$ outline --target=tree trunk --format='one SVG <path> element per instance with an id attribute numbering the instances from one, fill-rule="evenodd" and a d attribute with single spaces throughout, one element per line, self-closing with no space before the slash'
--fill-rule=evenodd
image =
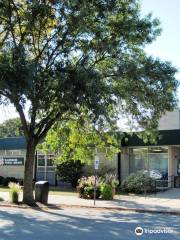
<path id="1" fill-rule="evenodd" d="M 35 155 L 36 147 L 37 144 L 34 143 L 33 139 L 32 139 L 28 141 L 27 146 L 26 159 L 25 163 L 24 176 L 24 181 L 23 198 L 23 202 L 31 206 L 35 205 L 35 202 L 33 192 L 33 171 Z"/>

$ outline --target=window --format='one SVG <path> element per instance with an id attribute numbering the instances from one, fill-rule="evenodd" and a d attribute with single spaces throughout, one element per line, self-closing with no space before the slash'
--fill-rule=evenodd
<path id="1" fill-rule="evenodd" d="M 147 170 L 148 168 L 148 158 L 147 153 L 148 149 L 146 148 L 136 148 L 138 149 L 132 148 L 134 149 L 130 149 L 130 173 L 135 172 L 142 170 Z"/>
<path id="2" fill-rule="evenodd" d="M 130 173 L 136 172 L 142 170 L 148 171 L 150 174 L 150 176 L 154 177 L 157 179 L 161 179 L 165 180 L 168 179 L 168 148 L 166 147 L 147 147 L 145 148 L 131 148 L 129 149 Z"/>
<path id="3" fill-rule="evenodd" d="M 44 166 L 42 167 L 46 166 L 47 163 L 47 167 L 50 167 L 54 166 L 54 161 L 53 163 L 54 159 L 52 155 L 38 155 L 38 166 Z"/>
<path id="4" fill-rule="evenodd" d="M 53 159 L 49 158 L 47 160 L 47 166 L 53 166 Z"/>
<path id="5" fill-rule="evenodd" d="M 45 166 L 45 160 L 44 156 L 39 155 L 38 158 L 38 166 Z"/>

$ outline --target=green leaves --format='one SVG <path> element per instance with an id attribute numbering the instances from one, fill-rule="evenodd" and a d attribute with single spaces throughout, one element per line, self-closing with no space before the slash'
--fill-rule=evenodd
<path id="1" fill-rule="evenodd" d="M 11 137 L 16 137 L 25 135 L 23 133 L 21 122 L 19 118 L 13 118 L 15 119 L 10 119 L 5 121 L 4 123 L 0 124 L 0 138 Z"/>
<path id="2" fill-rule="evenodd" d="M 0 71 L 1 75 L 0 82 L 0 95 L 11 101 L 19 113 L 26 130 L 26 136 L 31 136 L 39 141 L 45 137 L 48 131 L 57 120 L 65 121 L 69 116 L 81 114 L 82 110 L 86 109 L 92 124 L 101 125 L 108 120 L 114 126 L 120 109 L 121 113 L 129 113 L 141 125 L 152 129 L 156 127 L 158 119 L 165 111 L 174 109 L 176 102 L 175 92 L 177 88 L 177 81 L 174 76 L 176 70 L 170 64 L 146 55 L 142 47 L 150 43 L 160 34 L 159 20 L 150 15 L 142 16 L 139 1 L 132 0 L 102 1 L 98 0 L 92 1 L 38 1 L 0 0 Z M 29 109 L 29 124 L 25 117 L 24 110 L 28 102 Z"/>
<path id="3" fill-rule="evenodd" d="M 45 151 L 54 152 L 59 155 L 58 161 L 62 162 L 70 159 L 75 161 L 78 160 L 88 163 L 94 160 L 96 149 L 101 152 L 104 152 L 109 159 L 112 160 L 114 156 L 119 150 L 121 142 L 119 138 L 120 134 L 113 133 L 109 131 L 110 132 L 105 132 L 104 129 L 100 131 L 96 129 L 96 127 L 91 122 L 89 118 L 84 116 L 83 118 L 83 122 L 79 119 L 75 118 L 64 123 L 60 123 L 56 124 L 53 128 L 48 134 L 43 144 L 40 145 L 40 148 Z"/>

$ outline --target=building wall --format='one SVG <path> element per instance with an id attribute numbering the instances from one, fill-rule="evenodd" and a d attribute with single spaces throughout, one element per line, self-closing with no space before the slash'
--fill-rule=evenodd
<path id="1" fill-rule="evenodd" d="M 168 112 L 163 116 L 161 117 L 159 121 L 159 125 L 158 129 L 161 130 L 165 130 L 180 129 L 180 110 L 178 109 L 177 109 L 172 112 Z"/>
<path id="2" fill-rule="evenodd" d="M 122 148 L 121 155 L 120 173 L 121 181 L 123 181 L 129 174 L 129 150 L 126 146 L 126 148 Z"/>
<path id="3" fill-rule="evenodd" d="M 98 154 L 99 158 L 99 169 L 97 170 L 97 174 L 99 173 L 101 175 L 107 173 L 105 172 L 110 172 L 116 174 L 117 176 L 118 168 L 118 156 L 116 153 L 114 156 L 111 160 L 107 159 L 104 152 L 103 154 L 102 152 Z M 85 164 L 85 165 L 83 169 L 83 173 L 86 177 L 87 175 L 89 176 L 94 174 L 94 159 L 91 163 Z"/>
<path id="4" fill-rule="evenodd" d="M 18 179 L 23 179 L 24 175 L 24 166 L 0 166 L 0 176 L 7 177 L 14 177 Z"/>
<path id="5" fill-rule="evenodd" d="M 22 179 L 24 174 L 24 165 L 2 165 L 0 167 L 0 176 L 7 177 L 14 177 L 18 179 Z M 26 151 L 22 149 L 23 150 L 0 150 L 0 155 L 1 165 L 2 163 L 4 157 L 9 158 L 24 158 L 24 163 L 25 161 L 25 157 Z"/>

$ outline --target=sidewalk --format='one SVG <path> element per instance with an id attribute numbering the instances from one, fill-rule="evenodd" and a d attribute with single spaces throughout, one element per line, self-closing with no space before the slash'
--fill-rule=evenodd
<path id="1" fill-rule="evenodd" d="M 129 210 L 143 212 L 156 212 L 165 213 L 180 214 L 180 189 L 171 189 L 166 191 L 155 194 L 145 196 L 143 195 L 116 195 L 114 200 L 110 201 L 96 200 L 96 204 L 95 207 L 99 208 L 103 208 L 121 210 Z M 49 195 L 48 202 L 51 205 L 69 207 L 94 207 L 94 200 L 89 200 L 81 199 L 75 196 Z M 9 194 L 6 192 L 0 192 L 0 196 L 4 198 L 4 200 L 8 201 Z M 20 196 L 20 200 L 23 198 Z"/>
<path id="2" fill-rule="evenodd" d="M 139 211 L 160 212 L 175 213 L 180 214 L 180 189 L 170 189 L 165 192 L 161 192 L 156 194 L 148 195 L 146 197 L 143 195 L 116 195 L 114 200 L 112 201 L 96 200 L 96 207 L 114 209 L 119 209 Z M 94 207 L 94 201 L 92 200 L 79 199 L 78 197 L 72 196 L 58 196 L 50 195 L 49 198 L 49 202 L 50 204 L 61 205 L 66 205 L 70 206 L 72 205 L 88 207 Z"/>

